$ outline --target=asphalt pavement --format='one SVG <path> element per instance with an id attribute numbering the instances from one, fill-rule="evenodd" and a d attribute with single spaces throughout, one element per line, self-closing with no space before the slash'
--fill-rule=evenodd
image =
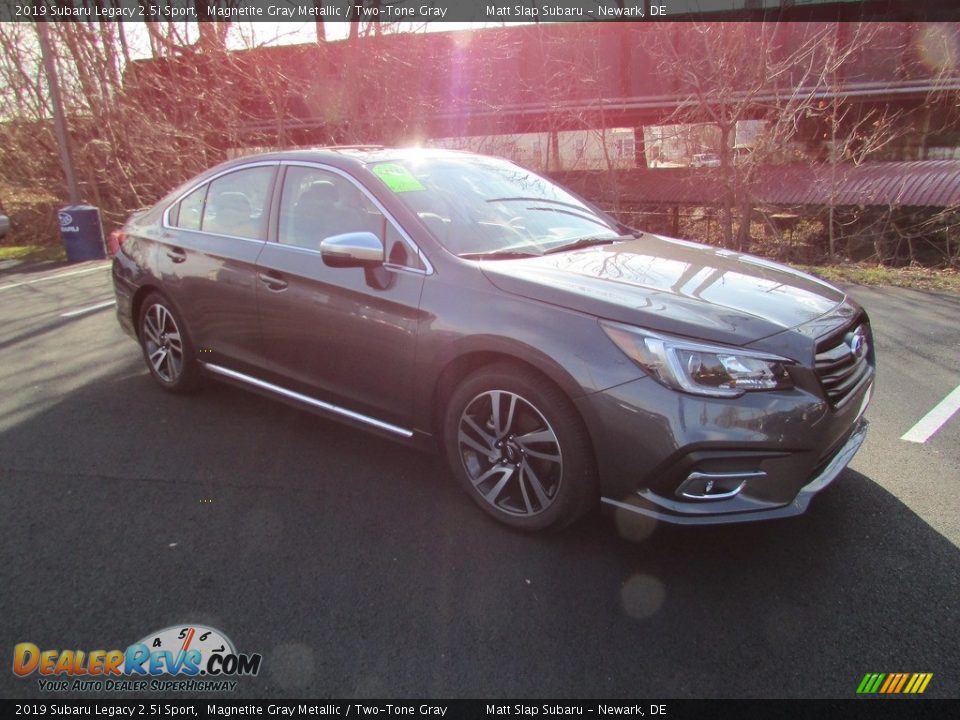
<path id="1" fill-rule="evenodd" d="M 960 413 L 922 444 L 900 438 L 960 383 L 960 296 L 889 288 L 848 288 L 872 315 L 880 363 L 868 441 L 846 472 L 797 519 L 710 528 L 679 528 L 598 513 L 560 534 L 528 536 L 500 527 L 474 507 L 437 459 L 223 384 L 211 383 L 196 397 L 167 396 L 150 381 L 137 346 L 118 327 L 105 263 L 0 275 L 0 630 L 0 660 L 9 668 L 15 643 L 30 642 L 41 648 L 121 649 L 159 628 L 200 622 L 224 631 L 242 652 L 263 654 L 263 669 L 225 697 L 618 698 L 650 702 L 670 698 L 851 698 L 867 672 L 931 672 L 926 698 L 960 697 Z M 0 671 L 0 697 L 43 697 L 35 676 L 24 679 Z"/>

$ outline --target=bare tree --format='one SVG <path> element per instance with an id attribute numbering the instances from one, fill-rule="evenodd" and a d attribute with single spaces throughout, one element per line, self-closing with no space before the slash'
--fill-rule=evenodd
<path id="1" fill-rule="evenodd" d="M 397 36 L 395 24 L 355 19 L 347 40 L 279 48 L 270 37 L 261 43 L 243 24 L 147 22 L 143 33 L 124 23 L 50 23 L 75 143 L 83 193 L 101 206 L 108 222 L 120 222 L 128 211 L 148 203 L 198 170 L 244 148 L 313 143 L 410 142 L 438 134 L 487 138 L 484 147 L 520 150 L 517 138 L 540 138 L 540 167 L 561 172 L 582 149 L 569 150 L 573 137 L 595 140 L 603 170 L 593 184 L 615 210 L 626 176 L 616 146 L 618 117 L 607 101 L 626 92 L 626 74 L 617 70 L 631 61 L 636 35 L 616 26 L 594 23 L 572 33 L 546 25 L 437 36 Z M 823 158 L 838 169 L 828 182 L 834 189 L 844 182 L 840 168 L 885 151 L 903 127 L 945 128 L 956 115 L 956 95 L 936 100 L 953 112 L 928 112 L 924 123 L 912 122 L 896 107 L 862 106 L 843 97 L 844 85 L 856 76 L 859 53 L 871 38 L 871 27 L 845 26 L 840 37 L 836 24 L 659 24 L 645 31 L 642 53 L 658 62 L 664 92 L 680 97 L 678 110 L 661 121 L 694 145 L 715 140 L 722 167 L 706 179 L 719 185 L 723 199 L 720 216 L 724 245 L 747 250 L 754 199 L 750 191 L 762 166 L 783 156 L 802 139 L 825 132 L 831 152 Z M 59 173 L 48 100 L 30 24 L 0 25 L 0 114 L 0 192 L 11 186 L 32 189 L 55 187 Z M 735 155 L 738 128 L 749 119 L 763 124 L 748 156 Z M 326 29 L 317 24 L 317 39 L 326 39 Z"/>
<path id="2" fill-rule="evenodd" d="M 674 123 L 706 123 L 718 129 L 720 167 L 715 178 L 722 186 L 721 225 L 725 247 L 749 250 L 753 203 L 751 188 L 759 168 L 781 155 L 798 138 L 801 120 L 808 115 L 817 115 L 824 107 L 823 99 L 847 63 L 870 42 L 871 32 L 867 26 L 859 25 L 852 35 L 841 42 L 837 36 L 843 26 L 837 23 L 692 23 L 680 32 L 663 31 L 658 49 L 661 70 L 669 76 L 682 101 L 666 122 Z M 733 152 L 738 126 L 750 120 L 763 122 L 764 131 L 758 135 L 747 154 Z M 865 126 L 871 119 L 864 117 L 858 128 L 850 128 L 850 141 L 866 152 L 876 148 L 878 133 L 868 142 Z M 734 231 L 735 215 L 739 217 L 739 227 Z M 840 116 L 833 125 L 834 129 L 841 126 Z"/>

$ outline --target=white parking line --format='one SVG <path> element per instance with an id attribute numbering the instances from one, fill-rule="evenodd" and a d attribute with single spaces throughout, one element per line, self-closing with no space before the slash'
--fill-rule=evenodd
<path id="1" fill-rule="evenodd" d="M 906 433 L 901 436 L 902 440 L 919 443 L 923 443 L 939 430 L 960 408 L 960 386 L 958 386 L 929 412 Z"/>
<path id="2" fill-rule="evenodd" d="M 76 316 L 91 312 L 114 305 L 116 304 L 116 300 L 110 300 L 75 310 L 67 312 L 61 314 L 61 317 L 67 318 Z"/>
<path id="3" fill-rule="evenodd" d="M 0 286 L 0 291 L 11 289 L 18 287 L 30 285 L 38 283 L 50 281 L 68 277 L 90 273 L 109 267 L 111 263 L 100 264 L 96 266 L 50 276 L 46 276 L 30 280 L 23 281 Z"/>

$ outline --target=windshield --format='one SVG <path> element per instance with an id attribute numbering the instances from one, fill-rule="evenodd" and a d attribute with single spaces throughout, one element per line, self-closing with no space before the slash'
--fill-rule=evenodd
<path id="1" fill-rule="evenodd" d="M 473 156 L 407 158 L 374 164 L 369 167 L 400 200 L 421 218 L 434 235 L 449 251 L 462 256 L 541 254 L 578 240 L 587 239 L 618 239 L 619 233 L 613 220 L 599 213 L 560 187 L 507 161 Z"/>

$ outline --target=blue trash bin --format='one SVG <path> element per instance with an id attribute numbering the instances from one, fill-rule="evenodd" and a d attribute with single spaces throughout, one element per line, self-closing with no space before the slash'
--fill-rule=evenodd
<path id="1" fill-rule="evenodd" d="M 106 255 L 99 209 L 93 206 L 85 205 L 72 205 L 61 208 L 58 212 L 58 216 L 62 240 L 65 249 L 68 262 L 77 262 L 101 259 L 105 259 Z"/>

